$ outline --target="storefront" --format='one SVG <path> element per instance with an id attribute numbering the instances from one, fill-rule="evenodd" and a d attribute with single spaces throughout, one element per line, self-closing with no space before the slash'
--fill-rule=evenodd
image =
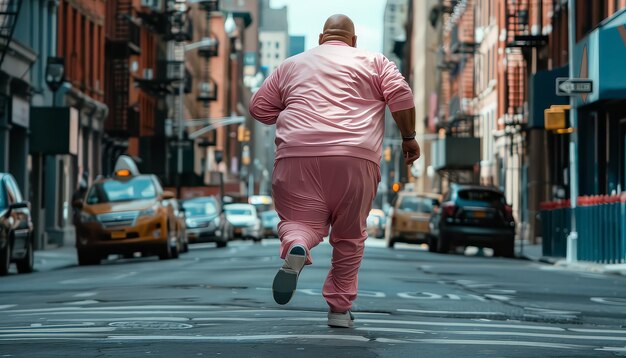
<path id="1" fill-rule="evenodd" d="M 626 13 L 624 9 L 605 21 L 595 30 L 577 44 L 574 54 L 574 65 L 579 77 L 593 80 L 593 92 L 588 95 L 576 96 L 575 106 L 578 112 L 580 195 L 616 195 L 626 190 L 626 156 L 624 143 L 626 138 L 626 77 Z"/>

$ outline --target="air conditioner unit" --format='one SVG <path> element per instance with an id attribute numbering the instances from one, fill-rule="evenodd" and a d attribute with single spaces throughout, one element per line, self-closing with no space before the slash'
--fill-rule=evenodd
<path id="1" fill-rule="evenodd" d="M 152 80 L 153 78 L 153 69 L 151 68 L 147 68 L 143 69 L 143 79 L 146 80 Z"/>
<path id="2" fill-rule="evenodd" d="M 182 62 L 169 62 L 167 68 L 167 79 L 174 80 L 179 80 L 184 78 L 184 63 Z"/>

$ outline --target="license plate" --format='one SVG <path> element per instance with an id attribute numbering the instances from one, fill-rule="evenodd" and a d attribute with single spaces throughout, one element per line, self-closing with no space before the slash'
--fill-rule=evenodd
<path id="1" fill-rule="evenodd" d="M 242 229 L 241 229 L 237 228 L 239 229 L 234 229 L 234 233 L 236 234 L 240 234 L 242 233 Z"/>
<path id="2" fill-rule="evenodd" d="M 482 211 L 477 211 L 473 213 L 474 218 L 481 219 L 485 218 L 486 216 L 486 212 Z"/>
<path id="3" fill-rule="evenodd" d="M 125 239 L 126 237 L 126 233 L 123 231 L 113 231 L 115 232 L 111 232 L 111 238 L 114 239 Z"/>

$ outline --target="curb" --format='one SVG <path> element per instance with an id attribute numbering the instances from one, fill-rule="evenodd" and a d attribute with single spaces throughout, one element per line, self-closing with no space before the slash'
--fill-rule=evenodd
<path id="1" fill-rule="evenodd" d="M 592 272 L 592 273 L 609 274 L 617 275 L 626 276 L 626 264 L 601 264 L 582 262 L 568 262 L 562 259 L 555 263 L 555 266 L 563 267 L 577 271 Z"/>

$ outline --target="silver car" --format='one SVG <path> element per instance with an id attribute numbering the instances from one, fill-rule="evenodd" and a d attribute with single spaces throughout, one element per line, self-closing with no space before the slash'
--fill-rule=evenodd
<path id="1" fill-rule="evenodd" d="M 234 238 L 252 239 L 256 242 L 261 241 L 263 237 L 262 226 L 261 221 L 257 214 L 256 208 L 250 204 L 242 204 L 239 203 L 235 204 L 231 204 L 224 206 L 225 213 L 227 219 L 233 227 L 233 232 Z"/>
<path id="2" fill-rule="evenodd" d="M 210 197 L 201 197 L 184 201 L 181 206 L 184 210 L 187 236 L 191 243 L 204 242 L 215 242 L 218 247 L 225 247 L 233 235 L 233 230 L 232 226 L 228 221 L 225 214 L 221 208 L 217 199 Z"/>

